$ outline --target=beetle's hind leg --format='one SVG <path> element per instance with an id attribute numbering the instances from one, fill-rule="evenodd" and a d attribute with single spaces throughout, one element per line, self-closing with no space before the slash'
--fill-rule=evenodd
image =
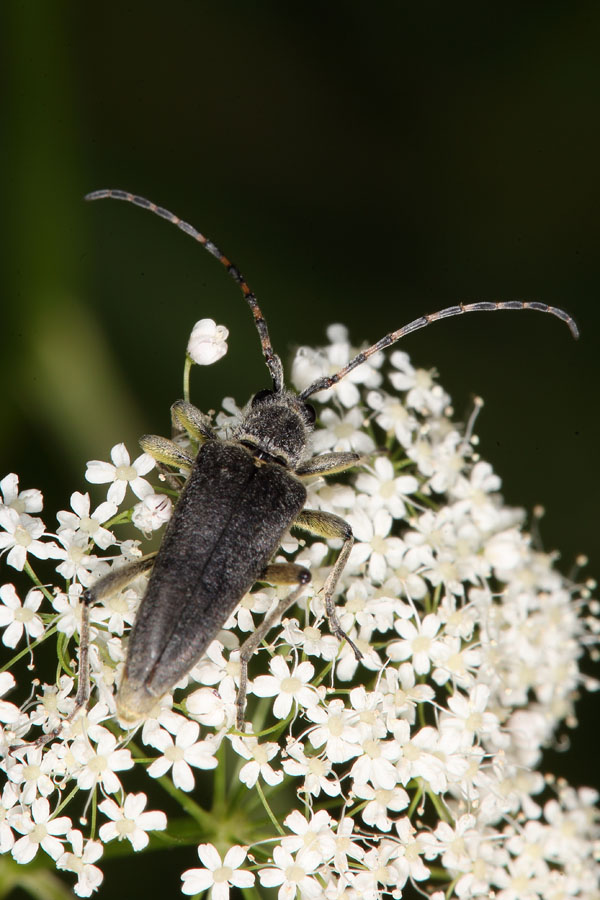
<path id="1" fill-rule="evenodd" d="M 296 585 L 295 589 L 280 600 L 275 608 L 246 640 L 240 648 L 240 683 L 236 703 L 237 710 L 236 723 L 239 730 L 243 730 L 244 715 L 246 703 L 248 676 L 248 663 L 258 646 L 272 627 L 277 624 L 288 608 L 294 604 L 300 595 L 304 587 L 311 579 L 310 571 L 302 566 L 291 563 L 275 563 L 266 567 L 259 580 L 275 585 Z"/>
<path id="2" fill-rule="evenodd" d="M 115 594 L 124 588 L 137 577 L 152 567 L 156 554 L 154 552 L 144 557 L 115 568 L 99 579 L 89 588 L 82 593 L 81 601 L 82 605 L 78 658 L 78 686 L 73 709 L 52 731 L 34 741 L 32 746 L 41 747 L 58 737 L 64 726 L 72 722 L 79 711 L 87 706 L 90 695 L 90 679 L 89 656 L 90 636 L 89 632 L 90 608 L 97 603 Z"/>

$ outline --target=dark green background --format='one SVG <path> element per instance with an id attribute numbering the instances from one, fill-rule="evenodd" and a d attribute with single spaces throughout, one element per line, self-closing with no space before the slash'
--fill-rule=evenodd
<path id="1" fill-rule="evenodd" d="M 83 204 L 82 194 L 101 187 L 128 188 L 170 208 L 212 237 L 240 266 L 260 299 L 277 349 L 288 361 L 294 345 L 322 342 L 327 323 L 345 321 L 355 342 L 373 339 L 426 312 L 461 301 L 532 298 L 566 308 L 578 321 L 583 337 L 575 344 L 564 326 L 548 316 L 520 313 L 470 316 L 437 324 L 403 343 L 417 366 L 436 367 L 461 419 L 468 415 L 474 393 L 487 401 L 477 425 L 482 453 L 502 476 L 509 503 L 547 508 L 541 532 L 545 549 L 559 549 L 566 572 L 580 551 L 591 556 L 590 573 L 598 573 L 598 277 L 600 6 L 594 2 L 497 3 L 194 2 L 102 4 L 5 0 L 1 12 L 2 53 L 1 240 L 3 396 L 1 410 L 0 470 L 20 472 L 23 487 L 38 486 L 47 494 L 47 522 L 74 489 L 84 489 L 84 460 L 106 457 L 112 444 L 125 439 L 133 452 L 140 432 L 168 432 L 168 405 L 179 396 L 183 353 L 192 323 L 208 315 L 230 327 L 230 355 L 216 367 L 194 372 L 193 399 L 207 409 L 231 393 L 241 402 L 267 381 L 249 311 L 221 268 L 175 228 L 122 203 Z M 596 759 L 583 728 L 573 734 L 573 753 L 548 762 L 582 784 L 597 780 Z M 596 716 L 596 697 L 579 709 L 591 727 Z"/>

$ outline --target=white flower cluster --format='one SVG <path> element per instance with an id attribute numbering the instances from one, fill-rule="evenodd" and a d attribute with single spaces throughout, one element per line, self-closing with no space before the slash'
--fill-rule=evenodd
<path id="1" fill-rule="evenodd" d="M 128 841 L 133 853 L 169 834 L 170 821 L 162 810 L 149 811 L 146 793 L 132 788 L 135 771 L 191 816 L 186 840 L 197 845 L 201 866 L 182 873 L 183 894 L 210 891 L 215 900 L 227 899 L 230 888 L 278 888 L 279 899 L 372 900 L 401 897 L 408 881 L 432 897 L 550 900 L 600 897 L 600 835 L 596 792 L 572 787 L 539 771 L 542 749 L 552 743 L 559 727 L 574 723 L 574 701 L 582 687 L 596 687 L 578 668 L 585 646 L 597 644 L 598 624 L 588 588 L 568 581 L 522 529 L 523 512 L 503 505 L 498 476 L 474 451 L 475 439 L 450 420 L 449 398 L 430 372 L 414 369 L 405 353 L 396 351 L 385 377 L 380 356 L 370 359 L 328 393 L 314 440 L 313 452 L 355 450 L 367 457 L 355 476 L 311 483 L 308 505 L 336 513 L 351 522 L 356 541 L 338 587 L 338 613 L 342 627 L 362 651 L 362 661 L 328 632 L 320 590 L 340 547 L 287 537 L 283 557 L 309 567 L 313 578 L 300 601 L 252 661 L 245 732 L 235 730 L 239 643 L 280 597 L 282 588 L 263 588 L 247 595 L 200 663 L 134 736 L 121 730 L 115 718 L 115 688 L 121 676 L 125 641 L 146 583 L 145 575 L 91 610 L 90 661 L 93 691 L 89 707 L 70 720 L 75 694 L 74 636 L 79 635 L 81 592 L 114 565 L 141 555 L 138 541 L 118 539 L 119 525 L 132 521 L 142 535 L 161 527 L 172 511 L 171 489 L 158 493 L 146 478 L 154 463 L 145 453 L 132 463 L 123 445 L 112 448 L 111 462 L 89 462 L 87 481 L 108 485 L 107 498 L 93 510 L 88 494 L 74 493 L 54 535 L 45 531 L 40 491 L 19 491 L 15 474 L 1 480 L 0 545 L 6 563 L 34 582 L 26 597 L 10 582 L 0 588 L 1 641 L 16 655 L 0 676 L 1 768 L 6 777 L 0 800 L 0 850 L 27 864 L 41 851 L 76 876 L 75 894 L 89 897 L 103 881 L 99 862 L 108 841 Z M 298 351 L 292 375 L 298 389 L 345 364 L 353 354 L 345 329 L 334 326 L 326 349 Z M 190 803 L 198 772 L 225 765 L 225 747 L 240 761 L 233 775 L 222 778 L 215 812 Z M 19 668 L 43 641 L 55 641 L 59 672 L 56 683 L 44 683 Z M 215 424 L 226 431 L 237 411 L 229 399 Z M 58 585 L 48 589 L 50 560 L 55 561 Z M 81 815 L 81 791 L 87 814 L 74 825 L 73 815 Z"/>

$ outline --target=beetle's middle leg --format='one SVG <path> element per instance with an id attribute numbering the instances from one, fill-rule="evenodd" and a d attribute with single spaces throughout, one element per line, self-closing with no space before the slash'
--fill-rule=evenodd
<path id="1" fill-rule="evenodd" d="M 342 628 L 337 615 L 333 598 L 333 593 L 350 554 L 354 541 L 353 533 L 350 525 L 342 518 L 334 514 L 318 510 L 305 509 L 298 516 L 292 525 L 319 537 L 341 539 L 343 542 L 341 550 L 325 582 L 323 589 L 326 610 L 332 632 L 338 639 L 346 641 L 352 649 L 357 660 L 362 659 L 362 653 Z"/>
<path id="2" fill-rule="evenodd" d="M 237 696 L 236 705 L 237 709 L 236 722 L 238 729 L 243 730 L 243 724 L 246 701 L 248 678 L 248 664 L 254 652 L 269 631 L 281 618 L 289 607 L 295 603 L 304 587 L 311 579 L 310 571 L 304 567 L 291 563 L 274 563 L 266 567 L 259 580 L 275 585 L 296 585 L 296 588 L 280 600 L 272 612 L 266 616 L 260 625 L 246 640 L 240 648 L 240 683 Z"/>

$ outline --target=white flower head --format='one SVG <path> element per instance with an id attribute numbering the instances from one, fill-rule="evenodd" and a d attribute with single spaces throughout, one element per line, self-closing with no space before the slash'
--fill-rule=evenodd
<path id="1" fill-rule="evenodd" d="M 230 333 L 225 326 L 216 324 L 214 320 L 208 318 L 197 321 L 193 328 L 188 342 L 187 353 L 194 363 L 200 365 L 211 365 L 223 357 L 227 352 L 227 339 Z"/>
<path id="2" fill-rule="evenodd" d="M 358 452 L 361 462 L 337 479 L 309 478 L 306 507 L 320 534 L 286 533 L 270 562 L 308 568 L 312 580 L 251 660 L 243 731 L 237 729 L 242 644 L 294 589 L 294 585 L 252 586 L 236 607 L 236 594 L 221 596 L 219 576 L 205 617 L 209 646 L 192 670 L 158 700 L 134 744 L 115 725 L 115 699 L 127 661 L 127 642 L 148 583 L 145 561 L 128 575 L 126 564 L 152 558 L 152 549 L 122 530 L 132 522 L 147 533 L 163 523 L 177 499 L 182 473 L 164 479 L 164 495 L 156 493 L 145 477 L 155 463 L 145 453 L 132 463 L 122 444 L 113 448 L 110 462 L 90 462 L 87 480 L 108 486 L 109 500 L 74 492 L 70 509 L 59 514 L 58 536 L 45 533 L 39 491 L 19 492 L 16 474 L 0 480 L 0 558 L 34 582 L 29 594 L 17 582 L 0 587 L 0 637 L 14 652 L 14 672 L 0 673 L 0 770 L 5 777 L 0 802 L 0 851 L 25 864 L 41 850 L 74 875 L 76 896 L 88 897 L 100 886 L 103 842 L 121 840 L 121 854 L 146 848 L 150 831 L 167 829 L 167 815 L 129 787 L 148 777 L 153 798 L 164 788 L 182 808 L 161 841 L 172 842 L 201 830 L 216 842 L 198 847 L 200 865 L 182 872 L 183 894 L 206 892 L 218 900 L 253 887 L 254 875 L 280 899 L 375 900 L 384 894 L 399 899 L 408 879 L 436 899 L 453 893 L 459 900 L 486 897 L 593 897 L 600 881 L 598 796 L 543 776 L 537 767 L 544 748 L 573 721 L 576 696 L 588 685 L 579 658 L 600 642 L 600 628 L 591 583 L 580 587 L 557 571 L 555 556 L 537 551 L 523 529 L 524 513 L 505 506 L 492 466 L 475 456 L 469 433 L 450 419 L 449 399 L 431 372 L 412 366 L 403 352 L 393 356 L 395 392 L 387 391 L 380 372 L 381 354 L 358 367 L 330 391 L 316 427 L 312 453 Z M 295 372 L 304 384 L 343 368 L 355 354 L 344 328 L 329 329 L 329 347 L 301 354 Z M 77 645 L 85 635 L 89 611 L 90 699 L 70 720 L 86 669 L 77 669 Z M 244 411 L 227 398 L 219 415 L 209 417 L 220 440 L 233 440 Z M 218 325 L 201 323 L 197 361 L 208 365 L 224 349 Z M 181 617 L 165 602 L 161 628 L 187 640 L 181 624 L 196 614 L 193 591 Z M 31 653 L 42 640 L 57 661 L 57 678 L 40 677 Z M 328 614 L 332 571 L 339 626 L 361 652 L 359 660 Z M 110 572 L 98 602 L 88 607 L 85 589 Z M 190 793 L 198 781 L 215 796 L 214 810 Z M 175 439 L 190 456 L 198 452 L 196 442 L 179 433 Z M 341 539 L 340 519 L 353 528 L 354 547 Z M 173 577 L 192 560 L 174 556 Z M 136 497 L 119 510 L 129 485 Z M 249 846 L 227 847 L 227 834 Z M 274 464 L 260 459 L 261 477 Z"/>

